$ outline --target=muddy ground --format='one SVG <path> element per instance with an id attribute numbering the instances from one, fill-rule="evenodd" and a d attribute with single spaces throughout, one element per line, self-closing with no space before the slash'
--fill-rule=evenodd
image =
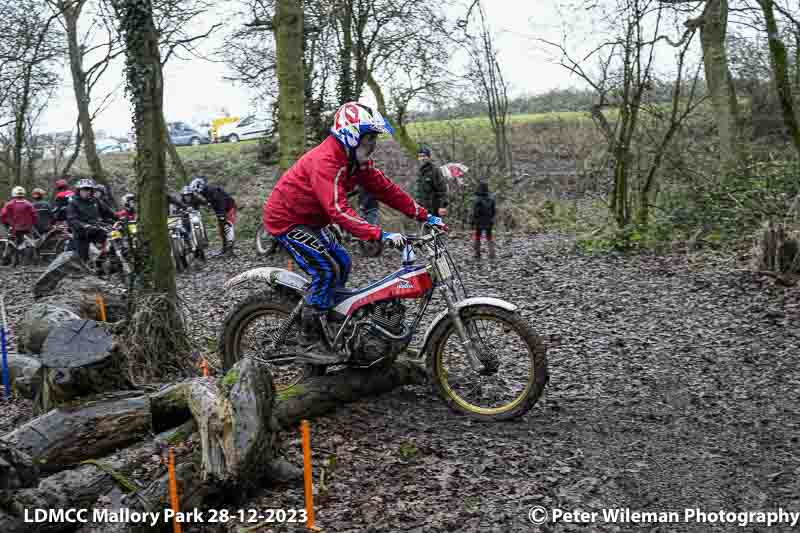
<path id="1" fill-rule="evenodd" d="M 376 398 L 362 400 L 311 422 L 316 478 L 324 468 L 326 489 L 317 494 L 316 519 L 326 532 L 404 531 L 426 532 L 619 531 L 786 531 L 789 525 L 778 526 L 695 523 L 629 524 L 595 523 L 581 526 L 560 523 L 535 526 L 527 520 L 530 507 L 593 510 L 612 507 L 643 511 L 737 511 L 800 510 L 800 289 L 779 287 L 744 270 L 735 260 L 705 256 L 636 257 L 586 256 L 574 252 L 567 237 L 555 235 L 516 237 L 511 244 L 500 243 L 500 256 L 494 265 L 470 263 L 470 243 L 459 237 L 451 240 L 470 293 L 495 296 L 514 301 L 549 344 L 550 383 L 542 399 L 526 417 L 510 423 L 481 424 L 456 415 L 424 387 L 410 387 Z M 203 270 L 180 277 L 180 290 L 193 312 L 192 336 L 200 349 L 210 349 L 222 318 L 235 300 L 220 290 L 224 279 L 246 268 L 266 263 L 249 252 L 250 243 L 242 243 L 236 260 L 211 260 Z M 268 487 L 226 507 L 231 510 L 302 508 L 302 487 Z M 0 273 L 13 330 L 30 298 L 28 284 L 35 274 L 3 269 Z M 351 285 L 359 285 L 397 266 L 398 256 L 391 254 L 378 260 L 356 259 Z M 0 434 L 26 420 L 27 403 L 18 401 L 2 408 Z M 290 460 L 301 462 L 299 432 L 285 433 L 285 451 Z M 265 527 L 256 531 L 294 531 L 293 525 Z M 238 532 L 246 525 L 229 523 L 226 531 Z"/>

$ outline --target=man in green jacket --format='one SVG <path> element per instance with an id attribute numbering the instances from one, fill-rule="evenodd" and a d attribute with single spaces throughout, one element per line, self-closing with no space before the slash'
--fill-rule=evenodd
<path id="1" fill-rule="evenodd" d="M 447 183 L 439 168 L 435 166 L 431 159 L 431 150 L 427 147 L 421 145 L 418 154 L 418 160 L 420 163 L 416 185 L 416 201 L 427 209 L 429 213 L 440 217 L 447 216 L 447 208 L 448 204 L 447 191 Z"/>

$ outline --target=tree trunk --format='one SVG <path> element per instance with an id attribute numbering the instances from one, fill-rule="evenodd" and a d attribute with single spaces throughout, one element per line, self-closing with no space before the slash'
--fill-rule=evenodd
<path id="1" fill-rule="evenodd" d="M 409 156 L 416 159 L 417 149 L 417 144 L 411 137 L 408 132 L 404 122 L 402 120 L 402 111 L 394 121 L 395 131 L 394 139 L 398 141 Z M 386 107 L 385 98 L 379 84 L 370 71 L 368 71 L 366 81 L 371 90 L 376 98 L 378 111 L 386 117 L 390 117 Z"/>
<path id="2" fill-rule="evenodd" d="M 739 142 L 738 127 L 739 106 L 728 65 L 726 42 L 728 11 L 728 0 L 708 0 L 703 15 L 700 30 L 706 81 L 716 119 L 719 137 L 720 159 L 720 168 L 722 176 L 727 176 L 734 172 L 740 160 L 741 155 Z"/>
<path id="3" fill-rule="evenodd" d="M 140 247 L 139 254 L 143 290 L 166 295 L 172 299 L 176 299 L 175 267 L 172 256 L 166 219 L 168 215 L 163 113 L 163 81 L 158 36 L 153 19 L 152 0 L 137 2 L 121 2 L 121 24 L 124 31 L 126 43 L 128 89 L 133 98 L 137 151 L 135 162 L 137 178 L 139 205 L 139 218 L 138 235 Z"/>
<path id="4" fill-rule="evenodd" d="M 60 7 L 62 11 L 67 34 L 70 68 L 78 111 L 78 118 L 81 128 L 84 153 L 94 179 L 100 183 L 107 184 L 107 180 L 99 157 L 96 150 L 96 142 L 89 105 L 91 100 L 86 81 L 86 74 L 83 69 L 83 48 L 78 41 L 78 24 L 81 12 L 86 0 L 77 0 L 73 2 L 60 2 Z"/>
<path id="5" fill-rule="evenodd" d="M 43 413 L 80 397 L 117 390 L 128 389 L 132 386 L 126 376 L 124 355 L 113 342 L 111 336 L 104 327 L 91 320 L 69 320 L 52 330 L 45 341 L 39 359 L 42 364 L 41 379 L 37 404 L 38 412 Z"/>
<path id="6" fill-rule="evenodd" d="M 279 119 L 278 123 L 280 150 L 280 170 L 285 171 L 295 163 L 305 151 L 304 96 L 303 45 L 303 9 L 302 0 L 279 0 L 275 19 L 279 90 Z"/>
<path id="7" fill-rule="evenodd" d="M 178 181 L 179 185 L 183 186 L 189 183 L 188 173 L 180 157 L 174 144 L 173 144 L 169 135 L 167 124 L 162 110 L 163 141 L 166 147 L 171 160 L 172 164 L 178 175 Z"/>
<path id="8" fill-rule="evenodd" d="M 84 460 L 102 456 L 143 438 L 151 431 L 151 420 L 149 398 L 133 391 L 98 396 L 86 403 L 75 407 L 58 408 L 31 420 L 0 439 L 19 451 L 29 455 L 43 471 L 57 471 L 79 463 Z"/>
<path id="9" fill-rule="evenodd" d="M 773 79 L 781 106 L 784 122 L 797 152 L 800 157 L 800 127 L 794 108 L 791 82 L 788 70 L 788 56 L 786 48 L 780 37 L 779 30 L 775 17 L 773 0 L 759 0 L 765 19 L 771 57 L 773 75 Z"/>
<path id="10" fill-rule="evenodd" d="M 29 110 L 30 86 L 30 79 L 32 74 L 30 65 L 25 67 L 23 75 L 23 86 L 20 100 L 15 110 L 15 119 L 13 150 L 13 176 L 12 181 L 14 185 L 23 185 L 23 172 L 24 168 L 23 159 L 23 153 L 25 145 L 26 121 Z"/>
<path id="11" fill-rule="evenodd" d="M 339 53 L 339 64 L 340 68 L 339 79 L 339 104 L 357 100 L 357 95 L 354 94 L 354 84 L 352 67 L 353 55 L 352 20 L 353 13 L 352 0 L 341 0 L 341 6 L 338 11 L 338 16 L 341 26 L 341 35 L 342 41 Z"/>

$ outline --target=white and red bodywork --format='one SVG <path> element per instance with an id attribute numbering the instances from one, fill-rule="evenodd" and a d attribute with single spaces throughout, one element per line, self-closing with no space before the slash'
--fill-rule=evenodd
<path id="1" fill-rule="evenodd" d="M 433 281 L 425 266 L 419 266 L 394 273 L 382 280 L 366 288 L 356 291 L 337 291 L 336 297 L 337 303 L 334 308 L 334 312 L 344 316 L 350 315 L 363 306 L 380 301 L 392 299 L 409 299 L 422 298 L 433 286 Z"/>

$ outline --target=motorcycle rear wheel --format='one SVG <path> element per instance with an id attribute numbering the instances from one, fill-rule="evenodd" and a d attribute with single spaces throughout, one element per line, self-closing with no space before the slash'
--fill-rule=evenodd
<path id="1" fill-rule="evenodd" d="M 250 354 L 255 355 L 260 359 L 268 360 L 275 354 L 268 354 L 264 348 L 271 344 L 270 335 L 287 319 L 298 302 L 298 298 L 276 292 L 270 288 L 251 295 L 234 307 L 225 318 L 218 341 L 218 350 L 221 356 L 223 369 L 226 372 L 240 360 Z M 320 366 L 296 363 L 267 364 L 278 392 L 285 391 L 310 377 L 319 376 L 325 374 L 325 368 Z M 259 322 L 272 316 L 271 330 L 267 331 L 251 331 Z M 293 324 L 287 336 L 291 338 L 298 325 Z M 252 353 L 262 347 L 261 353 Z M 249 343 L 257 346 L 246 346 Z"/>
<path id="2" fill-rule="evenodd" d="M 479 375 L 470 365 L 454 322 L 450 319 L 440 323 L 432 334 L 427 346 L 426 364 L 434 391 L 442 398 L 452 410 L 482 421 L 510 420 L 526 414 L 535 404 L 543 392 L 548 380 L 548 375 L 545 345 L 525 320 L 516 313 L 492 305 L 474 305 L 461 310 L 460 315 L 465 328 L 482 356 L 496 363 L 496 371 L 486 376 Z M 514 368 L 519 379 L 518 391 L 512 391 L 505 370 L 514 377 Z M 479 395 L 494 405 L 482 405 L 465 393 L 479 391 Z M 499 331 L 499 336 L 488 341 L 483 333 L 496 326 Z M 463 361 L 451 369 L 448 365 L 449 357 L 460 355 Z M 480 327 L 480 322 L 487 322 L 488 326 Z M 512 334 L 517 338 L 518 342 L 513 344 Z M 497 400 L 500 395 L 509 397 Z M 518 369 L 526 364 L 529 368 Z"/>

